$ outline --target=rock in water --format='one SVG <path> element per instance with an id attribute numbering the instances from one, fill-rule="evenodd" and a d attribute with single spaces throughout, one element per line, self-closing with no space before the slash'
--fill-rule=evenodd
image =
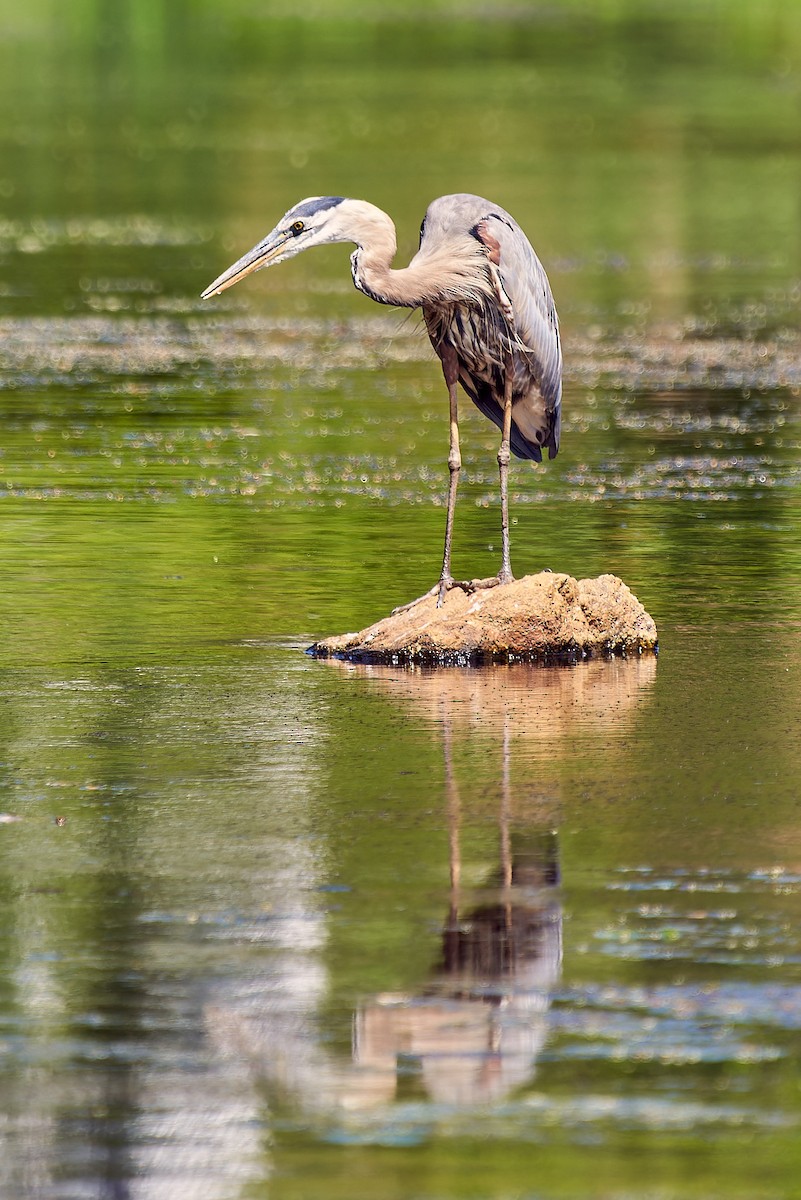
<path id="1" fill-rule="evenodd" d="M 579 581 L 565 574 L 542 572 L 507 584 L 468 593 L 457 587 L 448 592 L 442 608 L 436 608 L 436 595 L 426 596 L 409 608 L 385 618 L 361 632 L 328 638 L 310 647 L 308 653 L 319 658 L 333 657 L 357 662 L 430 665 L 474 665 L 509 662 L 572 662 L 594 656 L 626 655 L 657 652 L 657 629 L 654 621 L 624 583 L 612 574 Z"/>

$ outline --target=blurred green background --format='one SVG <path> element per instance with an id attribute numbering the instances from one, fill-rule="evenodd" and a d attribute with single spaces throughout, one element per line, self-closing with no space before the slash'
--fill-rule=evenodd
<path id="1" fill-rule="evenodd" d="M 226 251 L 254 241 L 295 198 L 322 193 L 367 196 L 397 217 L 402 254 L 412 251 L 426 201 L 447 191 L 470 190 L 499 199 L 520 218 L 557 277 L 566 325 L 643 306 L 657 318 L 702 313 L 710 301 L 754 297 L 754 272 L 778 292 L 798 275 L 798 62 L 801 16 L 791 1 L 678 3 L 669 10 L 650 1 L 497 5 L 318 3 L 309 7 L 258 3 L 80 2 L 66 7 L 37 0 L 23 7 L 2 6 L 2 187 L 4 251 L 24 253 L 28 312 L 81 311 L 70 273 L 114 276 L 126 245 L 140 243 L 139 270 L 163 296 L 193 296 L 212 265 L 196 246 L 223 236 Z M 332 251 L 292 271 L 342 281 L 342 253 Z M 268 280 L 286 312 L 289 280 Z M 10 311 L 26 311 L 24 297 L 11 297 Z"/>

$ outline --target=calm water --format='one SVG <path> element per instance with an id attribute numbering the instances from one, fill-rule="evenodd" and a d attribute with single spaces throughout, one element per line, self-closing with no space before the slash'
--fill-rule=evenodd
<path id="1" fill-rule="evenodd" d="M 320 4 L 312 12 L 248 3 L 11 3 L 0 2 L 0 669 L 0 1194 L 14 1200 L 306 1200 L 698 1200 L 797 1197 L 801 1175 L 801 410 L 798 8 L 789 2 L 511 6 Z M 459 188 L 489 195 L 516 213 L 550 269 L 567 350 L 564 449 L 547 467 L 513 466 L 514 567 L 620 574 L 659 622 L 660 660 L 430 674 L 312 662 L 302 652 L 314 638 L 361 627 L 431 585 L 439 567 L 447 432 L 443 382 L 416 322 L 377 308 L 352 290 L 344 247 L 315 252 L 203 305 L 198 292 L 298 198 L 323 192 L 363 196 L 392 211 L 407 256 L 429 198 Z M 499 552 L 494 428 L 466 409 L 454 568 L 469 575 L 495 571 Z"/>

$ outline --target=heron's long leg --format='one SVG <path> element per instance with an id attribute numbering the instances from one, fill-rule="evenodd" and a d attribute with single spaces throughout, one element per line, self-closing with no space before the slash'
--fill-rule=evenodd
<path id="1" fill-rule="evenodd" d="M 508 502 L 508 466 L 511 458 L 510 441 L 511 431 L 513 368 L 511 359 L 507 359 L 506 367 L 504 397 L 502 440 L 498 455 L 500 482 L 502 533 L 502 563 L 498 578 L 499 585 L 512 582 L 514 578 L 511 568 L 510 555 Z"/>
<path id="2" fill-rule="evenodd" d="M 498 455 L 502 516 L 502 564 L 498 575 L 487 579 L 453 580 L 450 564 L 454 517 L 461 462 L 459 439 L 457 401 L 458 360 L 454 347 L 446 345 L 439 349 L 443 370 L 449 393 L 450 423 L 450 441 L 448 463 L 450 470 L 444 552 L 440 580 L 430 591 L 416 600 L 393 609 L 393 615 L 409 610 L 421 601 L 437 593 L 437 608 L 441 608 L 448 590 L 457 588 L 469 594 L 513 581 L 510 560 L 508 502 L 508 467 L 511 456 L 510 440 L 511 436 L 513 371 L 512 358 L 507 359 L 505 379 L 502 438 Z"/>
<path id="3" fill-rule="evenodd" d="M 461 461 L 459 438 L 457 390 L 458 378 L 458 361 L 454 348 L 445 345 L 441 352 L 443 371 L 449 393 L 449 426 L 450 430 L 448 463 L 449 469 L 449 481 L 445 538 L 442 568 L 440 577 L 437 607 L 442 606 L 446 592 L 453 582 L 450 566 L 454 516 Z"/>

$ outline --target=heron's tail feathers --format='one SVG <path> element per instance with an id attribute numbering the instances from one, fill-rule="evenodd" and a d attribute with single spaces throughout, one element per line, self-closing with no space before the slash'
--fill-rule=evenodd
<path id="1" fill-rule="evenodd" d="M 510 437 L 510 447 L 516 458 L 541 462 L 543 450 L 547 449 L 549 459 L 556 458 L 559 446 L 561 420 L 560 403 L 550 407 L 536 389 L 513 403 Z M 468 388 L 465 384 L 465 389 L 482 414 L 494 422 L 499 429 L 503 429 L 503 409 L 488 386 L 480 389 Z"/>

